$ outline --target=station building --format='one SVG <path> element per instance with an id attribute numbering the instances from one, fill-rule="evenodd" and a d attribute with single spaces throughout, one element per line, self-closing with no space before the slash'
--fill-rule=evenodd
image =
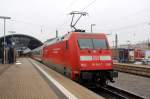
<path id="1" fill-rule="evenodd" d="M 3 63 L 5 57 L 6 59 L 5 58 L 6 62 L 6 63 L 10 63 L 15 60 L 16 55 L 17 56 L 19 56 L 23 55 L 24 52 L 29 52 L 29 51 L 34 49 L 42 45 L 43 43 L 39 40 L 33 37 L 27 35 L 21 34 L 12 34 L 14 35 L 9 35 L 5 36 L 5 51 L 6 53 L 4 58 L 4 37 L 1 37 L 0 40 L 0 63 Z"/>

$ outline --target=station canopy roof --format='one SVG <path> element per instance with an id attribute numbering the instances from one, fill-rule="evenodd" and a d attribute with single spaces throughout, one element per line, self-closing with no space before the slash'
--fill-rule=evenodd
<path id="1" fill-rule="evenodd" d="M 6 44 L 5 42 L 6 47 L 11 47 L 9 46 L 15 47 L 17 51 L 34 50 L 32 49 L 34 49 L 44 44 L 39 40 L 33 37 L 27 35 L 21 34 L 13 34 L 11 35 L 7 35 L 5 38 Z M 4 37 L 0 37 L 0 47 L 2 47 L 4 43 Z"/>

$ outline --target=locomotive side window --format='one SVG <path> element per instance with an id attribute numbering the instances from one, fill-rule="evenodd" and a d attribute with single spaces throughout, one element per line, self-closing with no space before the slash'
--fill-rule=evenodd
<path id="1" fill-rule="evenodd" d="M 108 47 L 107 43 L 105 39 L 78 39 L 78 42 L 80 49 L 88 49 L 86 48 L 91 49 L 107 49 Z"/>
<path id="2" fill-rule="evenodd" d="M 92 40 L 90 39 L 78 39 L 78 41 L 80 49 L 84 49 L 88 48 L 89 49 L 93 49 L 93 47 Z"/>
<path id="3" fill-rule="evenodd" d="M 107 43 L 105 39 L 93 39 L 94 50 L 95 49 L 107 49 L 108 48 Z"/>

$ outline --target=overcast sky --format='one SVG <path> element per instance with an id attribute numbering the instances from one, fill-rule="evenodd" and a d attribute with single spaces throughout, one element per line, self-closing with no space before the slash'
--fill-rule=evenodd
<path id="1" fill-rule="evenodd" d="M 63 35 L 69 31 L 70 31 L 70 29 L 69 25 L 71 20 L 71 15 L 70 17 L 69 12 L 74 11 L 80 11 L 84 9 L 84 11 L 89 13 L 89 15 L 81 18 L 81 19 L 77 25 L 77 26 L 87 30 L 85 31 L 90 32 L 90 24 L 95 24 L 97 25 L 93 27 L 93 31 L 99 33 L 103 33 L 110 34 L 112 35 L 108 35 L 109 41 L 112 45 L 112 41 L 114 41 L 115 33 L 119 34 L 118 35 L 119 40 L 119 44 L 123 44 L 127 43 L 127 39 L 131 41 L 131 43 L 139 42 L 141 41 L 150 39 L 150 0 L 0 0 L 0 16 L 8 16 L 12 18 L 11 20 L 7 20 L 7 31 L 15 31 L 18 33 L 30 35 L 35 37 L 39 39 L 40 40 L 44 41 L 55 36 L 55 32 L 57 28 L 59 32 L 59 36 Z M 3 22 L 4 21 L 0 20 L 0 36 L 4 35 L 3 34 Z M 9 34 L 11 34 L 7 32 L 7 36 Z M 92 4 L 89 6 L 87 5 Z M 42 32 L 41 30 L 42 27 Z"/>

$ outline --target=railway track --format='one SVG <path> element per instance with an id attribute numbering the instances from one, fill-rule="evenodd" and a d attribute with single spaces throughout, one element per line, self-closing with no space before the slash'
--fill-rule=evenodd
<path id="1" fill-rule="evenodd" d="M 98 94 L 106 98 L 107 99 L 144 99 L 144 97 L 141 97 L 141 96 L 131 92 L 129 92 L 125 90 L 120 89 L 112 86 L 108 85 L 104 87 L 94 88 L 96 87 L 89 87 L 89 85 L 82 85 L 85 86 L 87 88 L 88 88 Z"/>
<path id="2" fill-rule="evenodd" d="M 150 77 L 150 66 L 146 65 L 139 65 L 133 64 L 129 64 L 115 63 L 113 66 L 114 70 L 118 71 L 123 72 L 134 74 L 146 77 Z"/>
<path id="3" fill-rule="evenodd" d="M 95 88 L 91 89 L 91 90 L 104 97 L 107 99 L 144 99 L 144 97 L 142 97 L 139 95 L 129 92 L 125 90 L 120 89 L 109 85 L 105 87 Z"/>

